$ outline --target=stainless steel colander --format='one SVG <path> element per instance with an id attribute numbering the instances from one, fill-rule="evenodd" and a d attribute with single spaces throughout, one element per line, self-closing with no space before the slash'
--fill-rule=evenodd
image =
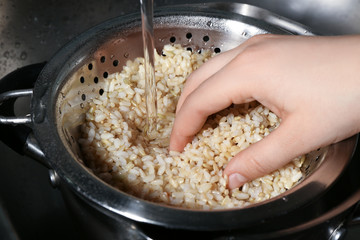
<path id="1" fill-rule="evenodd" d="M 36 138 L 29 137 L 26 145 L 30 152 L 43 161 L 52 169 L 51 173 L 52 181 L 60 187 L 74 209 L 91 209 L 91 216 L 101 216 L 112 231 L 121 224 L 130 228 L 142 228 L 146 229 L 150 226 L 168 231 L 172 229 L 208 232 L 240 230 L 258 226 L 272 226 L 272 219 L 281 218 L 307 206 L 323 194 L 336 180 L 349 162 L 355 145 L 355 137 L 309 154 L 303 169 L 306 177 L 297 186 L 276 198 L 241 209 L 206 211 L 180 209 L 148 202 L 131 196 L 113 188 L 96 177 L 85 165 L 77 141 L 79 134 L 79 126 L 83 121 L 89 100 L 103 93 L 104 81 L 110 74 L 120 71 L 127 60 L 142 56 L 141 22 L 138 13 L 110 20 L 83 33 L 61 49 L 46 65 L 40 74 L 33 90 L 10 92 L 0 95 L 1 101 L 14 97 L 32 94 L 30 117 L 0 117 L 0 123 L 29 123 Z M 254 35 L 270 33 L 279 34 L 294 34 L 313 35 L 310 31 L 302 26 L 258 8 L 243 4 L 203 4 L 172 7 L 159 9 L 154 16 L 155 45 L 159 53 L 165 44 L 180 44 L 192 51 L 200 51 L 204 49 L 210 49 L 215 52 L 224 52 L 236 46 Z"/>

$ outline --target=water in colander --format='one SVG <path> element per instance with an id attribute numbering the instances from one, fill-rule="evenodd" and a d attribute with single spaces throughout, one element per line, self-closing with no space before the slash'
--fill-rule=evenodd
<path id="1" fill-rule="evenodd" d="M 156 132 L 157 118 L 156 85 L 155 77 L 154 58 L 154 51 L 155 47 L 154 42 L 153 19 L 153 0 L 140 0 L 141 13 L 142 25 L 142 31 L 143 45 L 145 64 L 145 86 L 146 100 L 147 122 L 147 129 L 146 133 L 149 138 L 152 138 L 153 135 L 154 137 Z"/>

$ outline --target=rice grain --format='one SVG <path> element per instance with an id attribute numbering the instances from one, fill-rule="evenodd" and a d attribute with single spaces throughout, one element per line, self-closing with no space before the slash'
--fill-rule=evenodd
<path id="1" fill-rule="evenodd" d="M 104 95 L 91 100 L 85 123 L 81 126 L 82 136 L 79 141 L 87 165 L 100 178 L 121 190 L 140 198 L 160 203 L 192 209 L 212 209 L 242 207 L 277 196 L 294 186 L 303 176 L 300 168 L 305 159 L 304 156 L 300 156 L 282 168 L 268 175 L 245 184 L 239 189 L 230 190 L 226 187 L 227 179 L 223 171 L 230 159 L 250 145 L 264 138 L 280 124 L 280 119 L 267 108 L 255 102 L 239 105 L 235 105 L 209 117 L 203 128 L 185 148 L 182 153 L 168 151 L 169 139 L 175 115 L 175 107 L 188 75 L 209 59 L 213 54 L 209 51 L 203 50 L 201 54 L 188 51 L 177 45 L 166 45 L 163 50 L 165 56 L 156 54 L 155 59 L 158 111 L 158 135 L 156 139 L 150 141 L 145 134 L 146 125 L 145 88 L 143 58 L 138 58 L 132 61 L 128 61 L 121 72 L 110 75 L 106 79 L 102 79 L 106 84 Z"/>

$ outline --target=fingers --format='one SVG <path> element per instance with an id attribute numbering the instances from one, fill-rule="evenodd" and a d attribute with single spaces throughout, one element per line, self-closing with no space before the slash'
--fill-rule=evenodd
<path id="1" fill-rule="evenodd" d="M 182 151 L 184 147 L 202 127 L 208 116 L 227 107 L 232 103 L 245 103 L 255 99 L 270 109 L 282 119 L 281 125 L 267 137 L 251 146 L 237 155 L 230 161 L 225 170 L 225 174 L 229 177 L 229 188 L 236 188 L 249 181 L 258 178 L 283 166 L 294 158 L 317 148 L 337 141 L 360 129 L 360 127 L 353 130 L 359 118 L 357 113 L 349 117 L 348 108 L 343 106 L 351 106 L 352 98 L 353 94 L 358 101 L 358 95 L 356 91 L 359 85 L 358 78 L 353 78 L 348 73 L 356 72 L 359 62 L 352 58 L 352 50 L 357 48 L 358 42 L 353 46 L 347 37 L 337 45 L 333 45 L 334 38 L 327 38 L 279 36 L 274 42 L 269 39 L 278 37 L 267 35 L 253 38 L 231 52 L 211 60 L 192 75 L 184 88 L 184 92 L 179 101 L 177 112 L 170 141 L 170 150 Z M 333 111 L 339 116 L 347 116 L 347 119 L 334 120 Z M 332 56 L 344 56 L 337 59 L 347 59 L 347 61 L 333 61 Z M 351 51 L 343 51 L 344 46 Z M 346 81 L 338 81 L 346 76 Z M 333 126 L 336 126 L 337 131 L 333 131 Z M 354 93 L 348 94 L 352 88 Z M 334 53 L 334 49 L 341 49 Z M 328 99 L 334 99 L 331 103 Z M 345 110 L 344 114 L 338 114 Z"/>
<path id="2" fill-rule="evenodd" d="M 201 83 L 205 81 L 225 66 L 230 62 L 237 56 L 239 55 L 246 49 L 250 46 L 254 45 L 267 39 L 273 38 L 277 38 L 280 36 L 267 34 L 265 35 L 258 35 L 249 39 L 237 47 L 228 51 L 227 51 L 215 56 L 205 63 L 198 69 L 191 74 L 186 81 L 183 91 L 179 99 L 177 106 L 177 113 L 185 100 L 191 92 L 197 88 Z"/>
<path id="3" fill-rule="evenodd" d="M 253 100 L 248 90 L 253 89 L 252 85 L 252 81 L 242 81 L 242 78 L 238 77 L 242 69 L 239 65 L 239 58 L 234 59 L 224 67 L 201 84 L 188 95 L 177 114 L 170 139 L 170 150 L 182 151 L 186 144 L 191 141 L 193 137 L 202 127 L 208 116 L 221 110 L 229 106 L 233 103 L 248 102 Z M 242 88 L 241 92 L 237 91 Z"/>
<path id="4" fill-rule="evenodd" d="M 287 163 L 296 157 L 301 155 L 313 149 L 307 149 L 304 139 L 299 136 L 305 136 L 299 132 L 305 130 L 299 127 L 300 123 L 294 117 L 290 117 L 282 122 L 278 129 L 275 130 L 269 135 L 260 141 L 250 146 L 236 155 L 229 163 L 223 172 L 228 176 L 228 187 L 231 189 L 237 188 L 249 181 L 265 175 L 273 171 L 282 167 Z"/>
<path id="5" fill-rule="evenodd" d="M 220 54 L 212 58 L 201 66 L 201 68 L 200 68 L 195 71 L 187 78 L 186 83 L 183 90 L 181 95 L 178 101 L 177 108 L 177 112 L 181 107 L 184 101 L 190 93 L 200 85 L 200 84 L 218 71 L 231 61 L 241 50 L 242 49 L 238 47 L 236 48 L 231 50 Z"/>

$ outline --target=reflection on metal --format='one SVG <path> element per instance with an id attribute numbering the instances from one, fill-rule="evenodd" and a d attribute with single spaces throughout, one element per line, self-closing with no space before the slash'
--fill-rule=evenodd
<path id="1" fill-rule="evenodd" d="M 49 168 L 48 162 L 46 160 L 45 156 L 38 143 L 34 136 L 35 135 L 31 132 L 28 136 L 25 143 L 24 148 L 24 154 L 36 160 L 48 168 Z"/>
<path id="2" fill-rule="evenodd" d="M 303 25 L 299 23 L 273 13 L 265 9 L 257 7 L 252 5 L 236 3 L 210 3 L 202 5 L 203 6 L 235 13 L 252 18 L 263 21 L 283 29 L 293 34 L 302 35 L 313 35 L 310 30 L 310 28 Z"/>
<path id="3" fill-rule="evenodd" d="M 31 89 L 26 89 L 22 90 L 19 90 L 11 91 L 0 94 L 0 104 L 10 99 L 17 98 L 25 96 L 28 96 L 33 94 L 33 90 Z M 10 117 L 0 116 L 0 124 L 23 124 L 30 123 L 31 121 L 31 119 L 30 114 L 24 117 Z"/>
<path id="4" fill-rule="evenodd" d="M 58 175 L 55 170 L 50 169 L 49 172 L 49 179 L 52 187 L 57 188 L 60 186 L 60 179 Z"/>
<path id="5" fill-rule="evenodd" d="M 329 230 L 330 236 L 329 240 L 340 240 L 344 239 L 345 235 L 346 235 L 347 231 L 343 226 L 343 224 L 342 224 L 339 226 L 335 229 L 334 229 L 330 227 Z"/>

